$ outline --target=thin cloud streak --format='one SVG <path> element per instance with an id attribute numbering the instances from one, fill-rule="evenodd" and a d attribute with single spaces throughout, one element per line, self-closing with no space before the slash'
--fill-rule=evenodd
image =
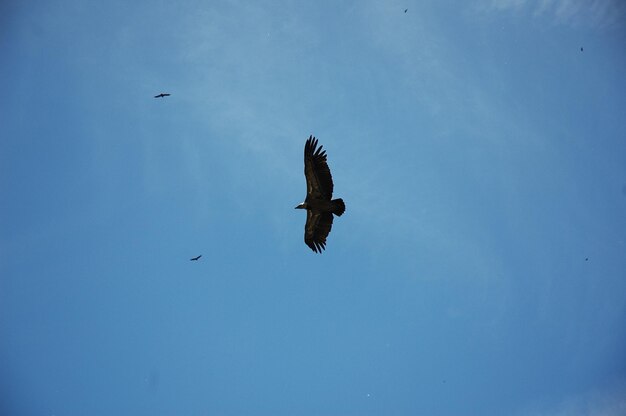
<path id="1" fill-rule="evenodd" d="M 487 12 L 503 12 L 508 11 L 524 13 L 529 13 L 536 18 L 546 18 L 551 20 L 556 24 L 577 27 L 589 27 L 603 30 L 612 28 L 622 24 L 626 15 L 626 3 L 616 0 L 535 0 L 490 0 L 478 5 L 477 9 Z"/>
<path id="2" fill-rule="evenodd" d="M 621 416 L 626 414 L 626 383 L 622 382 L 615 386 L 602 390 L 597 390 L 566 398 L 552 408 L 524 410 L 518 413 L 519 416 Z"/>

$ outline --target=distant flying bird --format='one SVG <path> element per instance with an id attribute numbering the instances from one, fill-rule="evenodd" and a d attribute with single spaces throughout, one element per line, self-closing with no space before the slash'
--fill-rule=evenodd
<path id="1" fill-rule="evenodd" d="M 405 8 L 404 13 L 407 13 L 408 9 L 406 9 Z"/>
<path id="2" fill-rule="evenodd" d="M 154 96 L 154 98 L 161 98 L 166 97 L 172 95 L 168 93 L 161 93 L 158 95 Z"/>
<path id="3" fill-rule="evenodd" d="M 583 52 L 583 47 L 582 48 L 581 46 L 580 51 Z"/>
<path id="4" fill-rule="evenodd" d="M 203 256 L 201 255 L 198 256 L 190 259 L 190 261 L 197 261 Z"/>
<path id="5" fill-rule="evenodd" d="M 325 249 L 327 237 L 331 230 L 333 221 L 333 214 L 340 216 L 345 212 L 345 205 L 342 199 L 332 199 L 333 185 L 332 177 L 327 162 L 326 151 L 322 151 L 322 145 L 317 148 L 318 140 L 311 135 L 306 142 L 304 152 L 304 170 L 307 186 L 307 194 L 304 202 L 294 208 L 299 209 L 307 209 L 307 216 L 304 239 L 306 244 L 316 253 L 320 253 Z"/>

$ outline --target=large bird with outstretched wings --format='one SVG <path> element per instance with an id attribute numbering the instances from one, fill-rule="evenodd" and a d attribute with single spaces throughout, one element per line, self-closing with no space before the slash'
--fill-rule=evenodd
<path id="1" fill-rule="evenodd" d="M 318 140 L 311 135 L 305 144 L 304 155 L 304 170 L 307 186 L 307 194 L 304 202 L 298 205 L 295 209 L 307 209 L 304 241 L 314 252 L 321 253 L 325 248 L 327 238 L 331 230 L 333 221 L 333 215 L 341 216 L 345 210 L 345 205 L 342 198 L 332 200 L 333 186 L 333 180 L 327 162 L 326 151 L 322 151 L 322 146 L 317 147 Z"/>

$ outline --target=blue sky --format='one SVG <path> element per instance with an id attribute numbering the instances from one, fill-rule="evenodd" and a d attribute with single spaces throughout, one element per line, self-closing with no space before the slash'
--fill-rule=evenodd
<path id="1" fill-rule="evenodd" d="M 623 415 L 626 411 L 626 53 L 626 7 L 619 1 L 503 0 L 462 2 L 110 1 L 4 1 L 0 6 L 0 324 L 0 413 L 10 415 L 518 415 Z M 325 253 L 317 255 L 303 244 L 304 212 L 292 209 L 306 196 L 301 153 L 310 133 L 327 149 L 337 196 L 346 200 L 347 214 L 336 220 Z M 152 99 L 162 91 L 172 97 Z"/>

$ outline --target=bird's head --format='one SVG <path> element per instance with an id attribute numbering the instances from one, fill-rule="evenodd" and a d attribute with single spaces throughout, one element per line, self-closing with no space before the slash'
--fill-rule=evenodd
<path id="1" fill-rule="evenodd" d="M 294 208 L 296 209 L 306 209 L 307 207 L 307 206 L 306 202 L 303 202 L 301 203 Z"/>

